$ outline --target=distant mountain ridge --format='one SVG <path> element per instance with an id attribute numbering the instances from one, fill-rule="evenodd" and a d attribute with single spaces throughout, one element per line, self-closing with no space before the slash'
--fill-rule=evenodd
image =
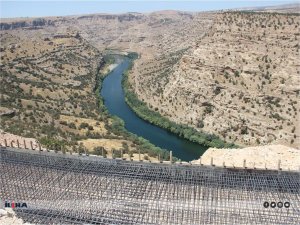
<path id="1" fill-rule="evenodd" d="M 234 11 L 241 11 L 239 10 L 248 11 L 266 12 L 270 12 L 287 13 L 300 13 L 300 3 L 291 3 L 287 4 L 271 6 L 265 6 L 253 7 L 249 7 L 234 9 Z M 230 9 L 229 11 L 231 11 Z"/>
<path id="2" fill-rule="evenodd" d="M 0 26 L 0 30 L 8 30 L 20 28 L 31 28 L 43 26 L 53 26 L 57 23 L 71 19 L 93 19 L 100 18 L 110 20 L 116 19 L 120 21 L 128 21 L 139 20 L 143 19 L 148 15 L 156 15 L 158 14 L 167 16 L 168 15 L 172 16 L 180 14 L 192 15 L 196 12 L 189 12 L 174 10 L 162 10 L 160 11 L 156 11 L 149 13 L 130 12 L 118 14 L 102 13 L 64 16 L 43 17 L 37 18 L 1 18 Z M 288 4 L 279 5 L 273 6 L 269 6 L 249 7 L 215 11 L 215 12 L 224 11 L 246 11 L 267 12 L 290 13 L 300 13 L 300 3 L 290 3 Z M 208 12 L 213 12 L 212 10 Z"/>

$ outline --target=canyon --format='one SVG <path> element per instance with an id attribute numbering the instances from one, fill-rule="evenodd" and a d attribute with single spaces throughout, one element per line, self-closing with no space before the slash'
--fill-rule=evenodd
<path id="1" fill-rule="evenodd" d="M 109 155 L 112 150 L 128 149 L 135 154 L 141 145 L 116 131 L 116 123 L 107 113 L 95 93 L 99 79 L 103 79 L 113 62 L 106 56 L 112 53 L 122 53 L 135 52 L 139 55 L 129 73 L 128 79 L 132 87 L 131 91 L 152 110 L 171 121 L 189 126 L 199 131 L 215 135 L 227 142 L 243 146 L 281 144 L 295 148 L 299 148 L 299 26 L 299 15 L 295 13 L 287 13 L 283 10 L 278 13 L 244 11 L 210 12 L 193 13 L 168 10 L 150 13 L 100 14 L 58 17 L 2 19 L 0 24 L 1 54 L 1 78 L 3 86 L 1 90 L 1 128 L 6 132 L 27 137 L 35 137 L 47 143 L 47 137 L 56 136 L 59 145 L 64 140 L 67 150 L 84 148 L 91 151 L 103 143 L 103 138 L 110 142 L 105 147 Z"/>

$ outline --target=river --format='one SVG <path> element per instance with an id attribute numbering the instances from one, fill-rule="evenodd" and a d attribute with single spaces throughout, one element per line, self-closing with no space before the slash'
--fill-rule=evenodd
<path id="1" fill-rule="evenodd" d="M 178 136 L 166 130 L 156 126 L 149 123 L 137 116 L 125 102 L 125 95 L 121 84 L 123 72 L 129 67 L 130 63 L 130 59 L 123 57 L 116 57 L 118 65 L 114 70 L 110 72 L 104 80 L 102 85 L 101 94 L 104 100 L 104 103 L 108 110 L 110 114 L 115 115 L 122 119 L 125 123 L 125 127 L 128 131 L 144 138 L 148 140 L 153 144 L 157 146 L 173 152 L 174 156 L 184 161 L 190 161 L 198 158 L 208 149 L 205 146 L 189 141 Z"/>

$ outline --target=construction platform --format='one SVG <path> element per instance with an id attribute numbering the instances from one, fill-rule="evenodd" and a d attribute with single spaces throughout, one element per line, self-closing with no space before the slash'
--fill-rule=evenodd
<path id="1" fill-rule="evenodd" d="M 199 165 L 190 165 L 128 161 L 120 159 L 108 159 L 92 156 L 65 155 L 59 153 L 0 147 L 0 197 L 3 202 L 0 208 L 6 203 L 26 203 L 27 207 L 18 207 L 14 208 L 15 213 L 26 222 L 40 224 L 227 224 L 300 224 L 300 171 L 264 170 L 237 168 L 228 168 Z"/>

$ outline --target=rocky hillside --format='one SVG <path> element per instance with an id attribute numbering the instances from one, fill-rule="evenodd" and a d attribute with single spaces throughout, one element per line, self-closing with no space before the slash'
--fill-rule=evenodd
<path id="1" fill-rule="evenodd" d="M 80 135 L 81 131 L 75 129 L 81 124 L 76 124 L 71 118 L 78 119 L 86 117 L 91 118 L 98 118 L 96 103 L 96 97 L 91 95 L 95 85 L 95 76 L 99 62 L 101 62 L 102 57 L 99 51 L 87 43 L 81 38 L 75 34 L 55 35 L 46 34 L 35 30 L 18 30 L 14 31 L 1 33 L 1 75 L 2 85 L 6 88 L 1 88 L 1 126 L 7 131 L 17 134 L 34 137 L 39 137 L 46 134 L 56 133 L 62 136 L 69 137 L 68 133 L 74 133 Z"/>
<path id="2" fill-rule="evenodd" d="M 115 135 L 111 127 L 112 123 L 104 112 L 99 112 L 96 97 L 94 93 L 98 66 L 103 67 L 104 61 L 102 53 L 111 49 L 117 49 L 121 51 L 135 51 L 141 54 L 141 62 L 148 62 L 163 53 L 168 54 L 188 47 L 211 26 L 213 14 L 186 13 L 171 11 L 165 11 L 148 14 L 131 13 L 115 15 L 101 14 L 61 17 L 5 19 L 0 22 L 1 60 L 1 78 L 6 89 L 1 89 L 1 128 L 6 132 L 23 136 L 41 138 L 56 135 L 61 139 L 73 143 L 81 143 L 91 150 L 99 145 L 103 146 L 107 149 L 121 149 L 124 145 L 128 146 L 135 145 Z"/>
<path id="3" fill-rule="evenodd" d="M 160 11 L 146 14 L 136 13 L 114 14 L 96 14 L 77 16 L 56 17 L 34 18 L 36 19 L 29 18 L 3 19 L 0 24 L 0 30 L 8 32 L 12 30 L 40 30 L 41 33 L 63 34 L 71 30 L 78 33 L 101 51 L 105 49 L 115 49 L 129 51 L 133 51 L 153 56 L 158 54 L 171 52 L 189 47 L 202 35 L 206 29 L 210 27 L 214 14 L 210 13 L 190 13 L 174 11 Z"/>
<path id="4" fill-rule="evenodd" d="M 102 70 L 105 70 L 105 60 L 100 51 L 91 45 L 76 32 L 53 32 L 54 26 L 37 29 L 25 29 L 21 28 L 1 32 L 0 36 L 1 46 L 1 62 L 0 66 L 1 86 L 1 129 L 9 133 L 38 139 L 45 147 L 52 148 L 77 151 L 83 151 L 85 147 L 92 152 L 96 147 L 104 147 L 108 154 L 114 149 L 118 150 L 122 148 L 136 150 L 131 141 L 127 141 L 117 133 L 112 133 L 112 120 L 99 107 L 95 91 L 97 87 L 97 77 L 103 76 Z M 108 139 L 103 146 L 100 140 L 104 138 Z M 90 139 L 94 140 L 93 144 L 85 145 Z M 1 135 L 1 142 L 4 142 Z"/>
<path id="5" fill-rule="evenodd" d="M 175 122 L 187 124 L 200 130 L 215 134 L 230 142 L 232 141 L 243 146 L 276 143 L 299 147 L 299 102 L 300 82 L 299 53 L 300 17 L 292 14 L 228 12 L 218 14 L 209 32 L 204 38 L 199 37 L 197 43 L 190 49 L 166 57 L 160 56 L 146 65 L 136 64 L 131 81 L 139 98 L 146 102 L 150 107 Z"/>
<path id="6" fill-rule="evenodd" d="M 159 55 L 172 53 L 191 46 L 198 37 L 203 35 L 203 31 L 208 30 L 212 23 L 213 14 L 186 13 L 169 11 L 147 14 L 131 13 L 115 15 L 102 14 L 62 17 L 2 19 L 0 24 L 1 58 L 0 70 L 1 82 L 5 88 L 1 88 L 1 104 L 0 108 L 1 122 L 1 129 L 8 135 L 16 134 L 25 137 L 32 137 L 42 140 L 43 145 L 62 146 L 67 149 L 74 148 L 81 151 L 85 148 L 91 151 L 95 149 L 104 148 L 109 156 L 112 150 L 123 149 L 125 153 L 133 155 L 137 152 L 138 146 L 144 144 L 131 137 L 121 135 L 120 121 L 111 120 L 110 116 L 106 113 L 102 103 L 98 101 L 94 92 L 97 85 L 96 79 L 104 75 L 111 60 L 103 58 L 103 53 L 115 48 L 119 51 L 135 51 L 142 55 L 140 62 L 147 63 Z M 144 157 L 154 157 L 155 153 Z"/>
<path id="7" fill-rule="evenodd" d="M 161 11 L 148 14 L 139 14 L 139 13 L 120 15 L 115 18 L 113 17 L 109 19 L 99 16 L 79 18 L 77 24 L 78 29 L 82 30 L 81 35 L 91 41 L 97 48 L 118 49 L 137 52 L 142 55 L 141 61 L 148 60 L 148 58 L 156 58 L 163 54 L 166 55 L 191 46 L 200 37 L 204 34 L 207 29 L 211 26 L 214 14 L 206 13 L 186 13 L 174 11 Z"/>
<path id="8" fill-rule="evenodd" d="M 97 68 L 104 65 L 103 52 L 114 50 L 139 52 L 139 56 L 129 77 L 131 83 L 139 98 L 147 103 L 149 107 L 176 122 L 187 124 L 199 130 L 218 135 L 229 142 L 233 142 L 243 145 L 278 143 L 299 147 L 299 115 L 299 104 L 297 100 L 299 95 L 299 16 L 289 14 L 247 13 L 189 13 L 173 11 L 163 11 L 146 14 L 132 13 L 114 15 L 100 14 L 78 16 L 25 19 L 5 19 L 0 22 L 1 60 L 1 80 L 5 87 L 1 89 L 1 127 L 4 131 L 28 137 L 41 137 L 55 134 L 72 143 L 81 143 L 91 149 L 99 145 L 103 145 L 103 141 L 94 141 L 104 137 L 108 149 L 120 149 L 124 146 L 136 146 L 112 131 L 112 122 L 104 112 L 99 113 L 96 97 L 94 93 Z"/>

